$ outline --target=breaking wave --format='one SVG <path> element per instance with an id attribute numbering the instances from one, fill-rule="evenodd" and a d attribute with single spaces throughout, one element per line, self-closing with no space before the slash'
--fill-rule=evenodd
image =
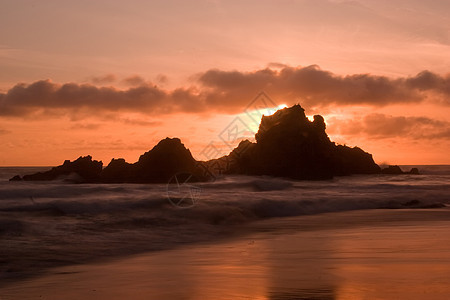
<path id="1" fill-rule="evenodd" d="M 20 214 L 22 218 L 32 219 L 39 217 L 42 222 L 44 215 L 74 217 L 78 215 L 100 216 L 105 220 L 120 215 L 122 223 L 128 216 L 132 224 L 136 215 L 172 222 L 177 221 L 212 224 L 245 222 L 259 219 L 289 216 L 294 216 L 353 210 L 385 208 L 428 208 L 441 207 L 450 204 L 449 175 L 395 176 L 359 176 L 343 177 L 332 180 L 319 182 L 299 181 L 267 177 L 235 176 L 225 177 L 214 182 L 194 184 L 198 195 L 187 194 L 178 190 L 180 200 L 186 199 L 192 202 L 188 209 L 181 209 L 167 198 L 172 196 L 167 192 L 174 187 L 161 184 L 146 185 L 142 184 L 73 184 L 59 182 L 55 183 L 4 182 L 0 183 L 0 214 Z"/>
<path id="2" fill-rule="evenodd" d="M 0 168 L 0 215 L 0 238 L 2 242 L 2 267 L 27 272 L 33 269 L 64 264 L 81 263 L 89 259 L 147 251 L 168 249 L 175 246 L 210 240 L 231 233 L 239 232 L 244 224 L 276 218 L 310 215 L 368 209 L 405 209 L 426 208 L 440 209 L 450 204 L 450 175 L 440 171 L 434 174 L 393 176 L 387 175 L 349 176 L 326 181 L 299 181 L 261 176 L 233 176 L 218 178 L 215 182 L 193 183 L 179 186 L 172 184 L 70 184 L 66 182 L 7 182 L 12 175 L 31 173 L 28 169 Z M 8 277 L 10 273 L 0 273 L 0 277 Z"/>

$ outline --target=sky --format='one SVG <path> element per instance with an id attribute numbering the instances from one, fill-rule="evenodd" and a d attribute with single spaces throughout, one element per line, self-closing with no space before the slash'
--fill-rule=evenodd
<path id="1" fill-rule="evenodd" d="M 260 116 L 297 103 L 304 108 L 309 117 L 319 113 L 325 117 L 329 137 L 337 143 L 360 147 L 371 153 L 378 164 L 450 164 L 450 2 L 437 0 L 360 0 L 350 1 L 314 0 L 245 1 L 195 0 L 191 1 L 45 0 L 2 0 L 0 14 L 0 166 L 52 166 L 88 153 L 107 165 L 111 159 L 121 157 L 132 163 L 164 137 L 179 137 L 196 159 L 203 160 L 227 154 L 243 138 L 252 138 L 257 129 Z M 239 134 L 229 134 L 238 127 Z"/>

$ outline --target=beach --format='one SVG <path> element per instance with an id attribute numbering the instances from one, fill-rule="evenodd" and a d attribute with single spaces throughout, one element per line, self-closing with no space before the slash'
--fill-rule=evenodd
<path id="1" fill-rule="evenodd" d="M 450 300 L 450 1 L 303 0 L 289 1 L 222 1 L 214 0 L 172 1 L 0 1 L 0 300 L 46 299 L 61 300 L 134 299 L 239 300 Z"/>
<path id="2" fill-rule="evenodd" d="M 101 262 L 52 268 L 42 275 L 11 283 L 0 288 L 0 299 L 218 299 L 447 299 L 450 292 L 450 237 L 447 232 L 450 225 L 450 210 L 371 210 L 278 219 L 254 223 L 245 227 L 239 235 L 221 240 L 181 246 L 171 250 L 143 253 Z"/>
<path id="3" fill-rule="evenodd" d="M 324 181 L 300 181 L 262 176 L 227 176 L 211 182 L 189 184 L 178 190 L 169 184 L 75 184 L 64 181 L 40 182 L 7 182 L 14 172 L 29 172 L 29 168 L 17 169 L 0 169 L 0 268 L 0 299 L 308 299 L 448 299 L 450 271 L 450 220 L 449 167 L 423 167 L 424 175 L 367 175 L 340 177 Z M 186 206 L 177 206 L 175 199 L 189 200 Z"/>

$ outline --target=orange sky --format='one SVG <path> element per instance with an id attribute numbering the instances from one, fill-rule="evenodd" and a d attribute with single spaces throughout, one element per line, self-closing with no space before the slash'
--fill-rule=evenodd
<path id="1" fill-rule="evenodd" d="M 373 154 L 376 162 L 398 164 L 450 164 L 450 43 L 450 5 L 449 1 L 387 0 L 333 1 L 329 0 L 305 1 L 136 1 L 58 1 L 2 0 L 0 16 L 0 165 L 55 165 L 88 153 L 107 164 L 112 157 L 123 157 L 132 162 L 166 136 L 179 136 L 197 159 L 205 159 L 205 147 L 212 144 L 218 149 L 217 155 L 226 154 L 237 141 L 233 140 L 228 147 L 224 142 L 223 133 L 238 120 L 247 130 L 241 137 L 251 137 L 257 126 L 244 112 L 261 90 L 270 97 L 270 106 L 301 104 L 308 115 L 321 114 L 326 118 L 330 138 L 340 143 L 359 146 Z"/>

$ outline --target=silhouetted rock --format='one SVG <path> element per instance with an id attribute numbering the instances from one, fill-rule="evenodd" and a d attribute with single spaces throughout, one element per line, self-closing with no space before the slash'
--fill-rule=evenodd
<path id="1" fill-rule="evenodd" d="M 396 175 L 400 174 L 404 174 L 404 173 L 399 166 L 395 165 L 396 166 L 388 166 L 387 168 L 383 168 L 381 171 L 382 174 Z"/>
<path id="2" fill-rule="evenodd" d="M 388 166 L 387 168 L 383 168 L 381 171 L 382 174 L 395 175 L 407 174 L 418 175 L 420 174 L 418 168 L 413 168 L 408 172 L 406 172 L 402 171 L 400 167 L 396 165 L 392 166 Z"/>
<path id="3" fill-rule="evenodd" d="M 181 142 L 179 138 L 167 138 L 160 141 L 154 148 L 140 156 L 139 160 L 133 164 L 128 163 L 123 159 L 113 159 L 106 168 L 102 171 L 102 163 L 95 161 L 89 156 L 80 158 L 73 162 L 65 161 L 62 166 L 56 167 L 47 172 L 24 176 L 22 180 L 51 180 L 74 174 L 85 182 L 126 183 L 166 183 L 177 174 L 183 173 L 187 176 L 179 178 L 191 178 L 190 181 L 198 180 L 202 181 L 214 178 L 218 174 L 234 174 L 265 175 L 287 177 L 297 179 L 329 179 L 337 175 L 362 174 L 369 174 L 380 173 L 380 168 L 373 160 L 372 155 L 357 147 L 352 148 L 331 142 L 325 131 L 326 125 L 323 116 L 315 115 L 313 121 L 308 120 L 301 105 L 296 105 L 280 110 L 270 116 L 263 116 L 258 131 L 255 136 L 256 142 L 242 141 L 229 155 L 216 159 L 204 162 L 198 162 L 193 158 L 191 153 Z M 387 169 L 384 173 L 389 174 L 399 174 L 404 173 L 396 166 Z M 21 180 L 20 176 L 15 176 L 10 180 Z M 415 174 L 419 172 L 413 169 L 410 173 Z"/>
<path id="4" fill-rule="evenodd" d="M 415 175 L 419 175 L 420 173 L 418 169 L 419 168 L 412 168 L 409 172 L 409 174 Z"/>
<path id="5" fill-rule="evenodd" d="M 8 180 L 11 181 L 22 181 L 23 179 L 18 175 L 15 176 Z"/>
<path id="6" fill-rule="evenodd" d="M 372 155 L 364 151 L 360 147 L 355 147 L 351 148 L 346 146 L 338 145 L 334 148 L 333 162 L 334 166 L 333 173 L 335 175 L 367 174 L 375 174 L 380 172 L 380 168 L 373 160 Z"/>
<path id="7" fill-rule="evenodd" d="M 191 152 L 183 146 L 179 138 L 167 138 L 162 140 L 151 150 L 140 156 L 139 161 L 133 164 L 128 163 L 123 159 L 112 159 L 108 166 L 102 170 L 102 162 L 92 161 L 91 156 L 81 157 L 73 162 L 66 160 L 63 165 L 53 168 L 46 172 L 40 172 L 35 174 L 23 176 L 23 180 L 33 180 L 31 181 L 62 179 L 67 179 L 78 182 L 130 183 L 167 183 L 174 175 L 182 173 L 192 175 L 188 181 L 205 180 L 207 179 L 199 166 L 198 162 L 193 158 Z M 9 180 L 22 180 L 21 176 L 15 176 Z"/>
<path id="8" fill-rule="evenodd" d="M 246 140 L 240 142 L 238 146 L 228 155 L 218 159 L 217 161 L 226 163 L 222 166 L 223 173 L 228 174 L 252 174 L 254 169 L 255 169 L 254 148 L 256 144 Z"/>
<path id="9" fill-rule="evenodd" d="M 92 160 L 92 156 L 87 156 L 83 157 L 79 157 L 76 161 L 71 162 L 67 159 L 61 166 L 55 167 L 48 171 L 44 172 L 40 172 L 30 175 L 25 175 L 22 179 L 26 181 L 45 181 L 59 179 L 66 179 L 70 181 L 81 182 L 95 182 L 99 180 L 100 174 L 102 171 L 102 165 L 103 165 L 101 161 Z M 10 179 L 17 179 L 17 176 Z"/>
<path id="10" fill-rule="evenodd" d="M 270 116 L 263 116 L 256 137 L 256 144 L 248 141 L 243 142 L 226 157 L 231 162 L 226 173 L 233 173 L 255 175 L 266 175 L 287 177 L 297 179 L 329 179 L 336 175 L 361 174 L 368 174 L 379 173 L 380 169 L 370 154 L 365 152 L 358 147 L 350 148 L 346 146 L 337 146 L 330 140 L 325 131 L 326 126 L 323 117 L 315 114 L 313 122 L 309 121 L 300 105 L 295 105 L 289 108 L 285 108 Z"/>
<path id="11" fill-rule="evenodd" d="M 118 159 L 112 159 L 108 166 L 104 168 L 101 174 L 100 178 L 101 182 L 112 183 L 131 182 L 133 177 L 133 165 L 127 162 L 122 157 Z"/>
<path id="12" fill-rule="evenodd" d="M 129 164 L 123 159 L 113 159 L 107 167 L 103 171 L 101 175 L 102 182 L 115 182 L 144 183 L 167 183 L 175 174 L 188 174 L 192 175 L 189 181 L 206 180 L 202 174 L 197 162 L 192 156 L 191 152 L 181 142 L 179 138 L 167 138 L 160 141 L 154 148 L 140 156 L 139 160 L 133 164 Z"/>
<path id="13" fill-rule="evenodd" d="M 185 174 L 193 175 L 189 181 L 205 180 L 196 160 L 192 156 L 191 152 L 181 142 L 179 138 L 167 138 L 160 141 L 154 148 L 140 156 L 139 160 L 133 164 L 129 164 L 123 159 L 113 159 L 107 167 L 103 171 L 101 175 L 101 181 L 108 183 L 114 182 L 117 183 L 123 182 L 134 183 L 167 183 L 174 175 L 179 174 L 180 178 Z"/>
<path id="14" fill-rule="evenodd" d="M 190 173 L 194 175 L 193 180 L 204 180 L 197 166 L 197 162 L 192 156 L 191 152 L 184 146 L 178 138 L 167 138 L 162 140 L 151 150 L 140 156 L 139 160 L 132 166 L 132 182 L 160 182 L 167 183 L 176 173 Z"/>

